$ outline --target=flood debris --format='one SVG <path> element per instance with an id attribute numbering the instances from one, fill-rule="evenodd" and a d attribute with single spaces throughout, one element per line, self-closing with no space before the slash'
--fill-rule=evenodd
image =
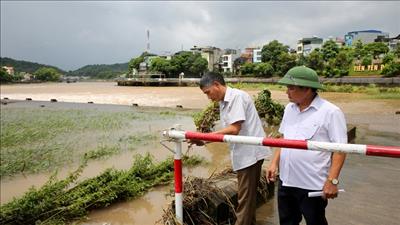
<path id="1" fill-rule="evenodd" d="M 235 209 L 237 205 L 237 182 L 236 173 L 230 168 L 217 174 L 213 174 L 208 178 L 188 177 L 184 183 L 183 202 L 183 225 L 196 225 L 200 224 L 211 225 L 234 224 L 235 220 Z M 267 183 L 264 172 L 261 176 L 257 191 L 257 205 L 264 203 L 273 196 L 274 190 L 274 183 Z M 176 219 L 175 214 L 175 202 L 173 201 L 164 212 L 161 220 L 157 224 L 175 225 L 179 224 Z"/>

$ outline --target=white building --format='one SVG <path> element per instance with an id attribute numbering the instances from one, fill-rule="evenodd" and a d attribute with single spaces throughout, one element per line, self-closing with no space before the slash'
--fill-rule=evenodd
<path id="1" fill-rule="evenodd" d="M 240 57 L 240 55 L 239 51 L 232 49 L 227 49 L 226 51 L 225 49 L 225 54 L 221 56 L 221 67 L 224 73 L 225 72 L 233 72 L 233 68 L 234 62 L 236 59 Z"/>
<path id="2" fill-rule="evenodd" d="M 315 36 L 311 38 L 304 38 L 298 41 L 297 49 L 297 53 L 305 56 L 311 53 L 314 49 L 318 48 L 321 49 L 322 47 L 323 39 Z"/>
<path id="3" fill-rule="evenodd" d="M 254 49 L 253 52 L 253 63 L 258 63 L 262 62 L 261 59 L 262 58 L 261 53 L 261 49 Z"/>

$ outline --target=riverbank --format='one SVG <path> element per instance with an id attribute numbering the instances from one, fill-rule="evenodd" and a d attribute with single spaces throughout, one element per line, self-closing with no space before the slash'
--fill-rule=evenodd
<path id="1" fill-rule="evenodd" d="M 28 110 L 46 108 L 65 107 L 81 110 L 94 110 L 97 106 L 99 112 L 116 111 L 124 111 L 129 112 L 155 106 L 162 107 L 158 112 L 167 111 L 164 107 L 169 107 L 176 114 L 173 120 L 154 120 L 154 124 L 139 126 L 135 126 L 134 129 L 150 130 L 156 132 L 167 129 L 176 123 L 182 123 L 185 130 L 195 130 L 192 119 L 189 114 L 184 115 L 189 108 L 200 109 L 209 104 L 206 96 L 196 87 L 171 88 L 167 87 L 119 87 L 112 83 L 97 82 L 93 83 L 89 83 L 13 85 L 1 86 L 1 98 L 19 96 L 22 101 L 22 105 L 12 103 L 0 106 L 2 110 L 6 107 L 25 107 L 24 104 L 32 104 Z M 338 198 L 330 202 L 327 211 L 328 219 L 331 224 L 364 224 L 368 225 L 385 224 L 396 224 L 400 219 L 397 210 L 399 202 L 396 197 L 400 184 L 397 178 L 400 168 L 396 159 L 377 157 L 349 156 L 344 166 L 341 176 L 341 186 L 347 191 Z M 356 143 L 365 144 L 388 145 L 399 145 L 400 128 L 400 115 L 395 114 L 400 108 L 400 101 L 393 99 L 375 99 L 365 98 L 366 94 L 322 92 L 321 96 L 331 101 L 343 109 L 347 122 L 357 126 L 357 136 Z M 98 225 L 106 223 L 115 224 L 151 224 L 160 219 L 163 210 L 172 198 L 164 196 L 170 191 L 171 187 L 166 186 L 156 188 L 141 198 L 116 204 L 104 209 L 91 212 L 87 220 L 80 224 L 87 224 Z M 129 168 L 133 152 L 143 153 L 153 152 L 157 159 L 161 160 L 171 154 L 159 144 L 158 139 L 136 150 L 114 155 L 107 159 L 93 161 L 83 173 L 83 176 L 91 177 L 107 168 L 114 167 L 118 169 Z M 196 147 L 190 151 L 204 157 L 211 164 L 184 171 L 185 176 L 190 175 L 205 177 L 230 165 L 229 156 L 229 151 L 226 145 L 221 143 L 215 143 L 202 147 Z M 27 176 L 19 175 L 6 182 L 2 179 L 1 187 L 2 199 L 6 192 L 17 197 L 23 189 L 27 190 L 31 185 L 41 186 L 48 178 L 49 174 L 40 173 Z M 277 224 L 276 202 L 271 201 L 257 210 L 258 225 Z M 285 92 L 280 90 L 272 90 L 272 98 L 284 104 L 288 102 Z M 257 89 L 245 90 L 253 96 L 260 90 Z M 68 167 L 59 172 L 60 177 L 68 173 Z M 41 103 L 34 101 L 26 101 L 27 96 L 35 100 L 43 99 Z M 131 104 L 136 102 L 140 104 L 136 110 Z M 54 97 L 59 102 L 50 102 Z M 67 103 L 77 101 L 84 104 Z M 87 104 L 91 100 L 96 104 Z M 175 108 L 179 104 L 184 108 Z M 269 163 L 265 161 L 264 166 Z"/>

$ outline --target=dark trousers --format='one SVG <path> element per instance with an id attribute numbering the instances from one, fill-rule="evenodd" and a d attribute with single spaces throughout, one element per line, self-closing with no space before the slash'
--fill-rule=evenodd
<path id="1" fill-rule="evenodd" d="M 236 210 L 236 220 L 235 225 L 256 225 L 256 219 L 255 214 L 256 210 L 257 188 L 259 183 L 262 165 L 264 160 L 260 160 L 252 165 L 246 168 L 237 171 L 238 187 L 238 206 Z"/>
<path id="2" fill-rule="evenodd" d="M 321 197 L 308 197 L 308 193 L 311 190 L 307 190 L 299 188 L 282 186 L 282 183 L 279 179 L 278 196 L 278 205 L 279 213 L 280 225 L 298 225 L 302 219 L 302 214 L 304 217 L 307 225 L 328 225 L 325 215 L 325 209 L 328 203 L 329 202 Z"/>

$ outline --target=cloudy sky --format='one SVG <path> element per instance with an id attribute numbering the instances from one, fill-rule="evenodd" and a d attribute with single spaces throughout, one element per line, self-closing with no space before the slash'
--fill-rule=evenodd
<path id="1" fill-rule="evenodd" d="M 214 1 L 210 2 L 168 1 L 123 1 L 119 2 L 109 1 L 74 1 L 70 2 L 56 1 L 5 1 L 1 0 L 1 56 L 53 65 L 65 70 L 74 70 L 88 64 L 108 64 L 126 62 L 142 53 L 146 48 L 146 30 L 150 29 L 150 50 L 155 53 L 174 52 L 182 49 L 187 50 L 195 45 L 200 46 L 210 45 L 222 48 L 234 48 L 243 49 L 249 46 L 261 46 L 275 39 L 294 48 L 298 39 L 315 35 L 323 38 L 334 37 L 343 37 L 345 33 L 356 30 L 375 29 L 388 32 L 392 38 L 400 33 L 400 24 L 398 14 L 400 7 L 400 1 L 357 1 L 353 2 L 341 1 L 310 2 L 294 1 Z"/>

